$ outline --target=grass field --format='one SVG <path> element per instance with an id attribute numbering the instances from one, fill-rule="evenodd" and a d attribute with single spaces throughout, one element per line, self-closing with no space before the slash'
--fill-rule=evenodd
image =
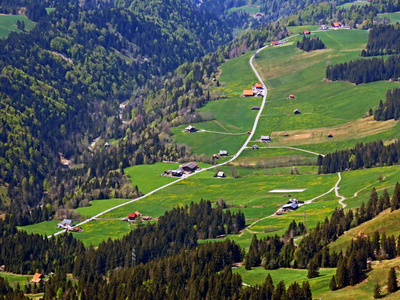
<path id="1" fill-rule="evenodd" d="M 355 6 L 360 7 L 369 5 L 370 3 L 366 1 L 353 1 L 355 2 L 346 3 L 339 6 L 338 7 L 346 9 L 352 8 L 350 7 Z"/>
<path id="2" fill-rule="evenodd" d="M 381 18 L 390 18 L 390 24 L 394 24 L 398 22 L 400 22 L 400 13 L 398 12 L 394 12 L 396 13 L 390 13 L 378 14 L 378 17 Z"/>
<path id="3" fill-rule="evenodd" d="M 265 282 L 267 275 L 270 274 L 273 280 L 275 287 L 282 279 L 285 283 L 286 287 L 296 281 L 300 284 L 304 281 L 309 281 L 312 292 L 313 298 L 317 297 L 322 293 L 329 291 L 329 283 L 331 279 L 333 274 L 335 274 L 336 270 L 335 268 L 324 268 L 320 269 L 320 276 L 312 279 L 307 279 L 307 270 L 297 269 L 288 269 L 266 270 L 264 268 L 258 267 L 248 271 L 243 266 L 233 270 L 233 272 L 241 275 L 244 283 L 248 284 L 253 286 L 257 284 L 259 285 Z"/>
<path id="4" fill-rule="evenodd" d="M 13 31 L 17 32 L 21 32 L 16 26 L 17 21 L 24 21 L 25 25 L 25 31 L 29 31 L 34 27 L 36 23 L 30 20 L 24 16 L 22 15 L 0 15 L 0 38 L 5 38 Z"/>
<path id="5" fill-rule="evenodd" d="M 259 12 L 260 12 L 260 6 L 258 5 L 245 5 L 243 6 L 230 8 L 228 11 L 230 13 L 238 11 L 243 11 L 247 12 L 251 16 Z"/>
<path id="6" fill-rule="evenodd" d="M 7 279 L 11 287 L 15 287 L 16 284 L 19 284 L 22 291 L 23 289 L 24 291 L 24 285 L 29 282 L 34 277 L 31 275 L 22 275 L 5 272 L 0 272 L 0 276 Z"/>
<path id="7" fill-rule="evenodd" d="M 27 233 L 31 233 L 43 235 L 50 235 L 60 231 L 60 228 L 57 228 L 57 224 L 61 221 L 59 220 L 54 220 L 52 221 L 47 221 L 36 224 L 26 226 L 22 226 L 16 227 L 20 230 L 23 230 L 27 232 Z"/>
<path id="8" fill-rule="evenodd" d="M 103 211 L 115 206 L 126 202 L 132 199 L 121 199 L 113 198 L 115 199 L 95 200 L 94 200 L 90 202 L 90 206 L 78 208 L 77 210 L 80 215 L 84 218 L 89 218 Z"/>

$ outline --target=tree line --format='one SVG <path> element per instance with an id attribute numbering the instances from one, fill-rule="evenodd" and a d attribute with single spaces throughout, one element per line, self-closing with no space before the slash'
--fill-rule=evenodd
<path id="1" fill-rule="evenodd" d="M 400 39 L 400 29 L 399 24 L 394 24 L 392 25 L 382 25 L 376 26 L 370 29 L 367 43 L 366 50 L 362 50 L 361 56 L 372 56 L 383 55 L 400 54 L 400 45 L 399 47 Z"/>
<path id="2" fill-rule="evenodd" d="M 298 48 L 304 51 L 309 52 L 314 50 L 323 49 L 325 48 L 325 44 L 318 38 L 320 37 L 309 37 L 303 36 L 303 38 L 302 40 L 297 42 L 297 48 Z"/>
<path id="3" fill-rule="evenodd" d="M 386 100 L 383 104 L 382 100 L 381 100 L 377 109 L 375 110 L 374 115 L 374 119 L 378 121 L 385 121 L 391 119 L 398 120 L 400 117 L 400 89 L 396 88 L 392 89 L 394 90 L 388 90 L 386 94 Z"/>

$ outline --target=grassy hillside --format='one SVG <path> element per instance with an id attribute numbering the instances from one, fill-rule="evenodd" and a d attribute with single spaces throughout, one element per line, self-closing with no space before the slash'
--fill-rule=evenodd
<path id="1" fill-rule="evenodd" d="M 394 24 L 398 22 L 400 22 L 400 13 L 398 12 L 394 12 L 396 13 L 390 13 L 378 14 L 378 17 L 381 18 L 390 18 L 390 24 Z"/>
<path id="2" fill-rule="evenodd" d="M 22 15 L 0 15 L 0 38 L 6 38 L 12 31 L 17 32 L 22 32 L 17 28 L 16 24 L 18 20 L 20 21 L 24 21 L 25 25 L 25 31 L 29 31 L 34 27 L 36 23 L 30 20 L 24 16 Z"/>

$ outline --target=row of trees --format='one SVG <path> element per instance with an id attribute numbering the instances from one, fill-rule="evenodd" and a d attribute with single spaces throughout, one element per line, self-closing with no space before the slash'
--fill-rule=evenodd
<path id="1" fill-rule="evenodd" d="M 400 27 L 398 23 L 393 25 L 381 25 L 374 27 L 370 29 L 366 49 L 362 51 L 361 56 L 370 56 L 383 55 L 400 54 Z"/>
<path id="2" fill-rule="evenodd" d="M 308 37 L 304 36 L 302 40 L 297 42 L 297 48 L 307 52 L 320 49 L 324 49 L 325 48 L 325 44 L 317 37 Z"/>
<path id="3" fill-rule="evenodd" d="M 386 100 L 383 104 L 382 100 L 381 100 L 377 109 L 375 110 L 374 115 L 374 119 L 378 121 L 385 121 L 391 119 L 399 120 L 400 116 L 400 89 L 396 88 L 392 90 L 388 90 L 386 94 Z"/>
<path id="4" fill-rule="evenodd" d="M 319 155 L 317 162 L 319 166 L 318 173 L 334 173 L 351 169 L 352 170 L 363 168 L 369 168 L 377 166 L 393 165 L 399 161 L 400 153 L 400 142 L 398 140 L 391 144 L 385 146 L 382 140 L 377 141 L 364 144 L 362 143 L 357 143 L 355 147 L 349 149 L 336 151 L 328 154 L 323 157 Z"/>

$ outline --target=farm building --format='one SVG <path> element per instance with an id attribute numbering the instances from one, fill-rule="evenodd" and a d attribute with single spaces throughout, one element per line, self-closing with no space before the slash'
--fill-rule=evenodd
<path id="1" fill-rule="evenodd" d="M 193 162 L 191 162 L 180 166 L 180 169 L 184 172 L 190 173 L 196 171 L 198 168 L 198 164 Z"/>
<path id="2" fill-rule="evenodd" d="M 305 35 L 309 35 L 312 33 L 310 31 L 304 30 L 303 34 Z"/>
<path id="3" fill-rule="evenodd" d="M 263 85 L 258 83 L 256 83 L 253 88 L 257 90 L 263 89 Z"/>
<path id="4" fill-rule="evenodd" d="M 258 106 L 254 106 L 250 109 L 253 110 L 260 110 L 260 107 Z"/>
<path id="5" fill-rule="evenodd" d="M 261 13 L 259 13 L 259 12 L 255 14 L 254 17 L 261 17 L 262 16 Z"/>
<path id="6" fill-rule="evenodd" d="M 148 216 L 143 216 L 141 220 L 144 221 L 148 221 L 152 220 L 152 217 Z"/>
<path id="7" fill-rule="evenodd" d="M 332 27 L 337 28 L 342 27 L 342 23 L 338 22 L 334 22 L 333 24 L 332 22 Z"/>
<path id="8" fill-rule="evenodd" d="M 110 147 L 110 143 L 108 142 L 107 141 L 104 145 L 105 148 L 109 148 Z"/>
<path id="9" fill-rule="evenodd" d="M 41 282 L 43 277 L 44 277 L 43 275 L 39 273 L 35 273 L 31 281 L 33 283 L 39 283 Z"/>
<path id="10" fill-rule="evenodd" d="M 294 112 L 294 114 L 301 114 L 301 112 L 297 109 L 295 109 Z"/>
<path id="11" fill-rule="evenodd" d="M 218 154 L 213 154 L 213 157 L 211 158 L 215 159 L 219 159 L 220 158 Z"/>
<path id="12" fill-rule="evenodd" d="M 63 221 L 57 224 L 58 229 L 59 228 L 62 228 L 67 229 L 72 227 L 73 225 L 73 221 L 69 219 L 63 219 Z"/>
<path id="13" fill-rule="evenodd" d="M 249 97 L 254 96 L 254 94 L 253 90 L 243 90 L 243 92 L 242 96 L 245 97 Z"/>
<path id="14" fill-rule="evenodd" d="M 272 40 L 271 45 L 275 46 L 280 45 L 283 43 L 280 41 L 273 41 Z"/>
<path id="15" fill-rule="evenodd" d="M 219 153 L 220 156 L 229 156 L 229 152 L 228 154 L 227 150 L 220 150 Z"/>
<path id="16" fill-rule="evenodd" d="M 332 138 L 333 136 L 334 135 L 330 133 L 329 135 L 328 133 L 328 138 Z"/>
<path id="17" fill-rule="evenodd" d="M 194 127 L 196 126 L 188 125 L 190 126 L 186 127 L 184 131 L 187 132 L 195 132 L 198 130 Z"/>
<path id="18" fill-rule="evenodd" d="M 172 177 L 173 176 L 179 177 L 183 175 L 183 171 L 180 169 L 175 169 L 177 170 L 172 170 L 171 173 Z"/>
<path id="19" fill-rule="evenodd" d="M 287 204 L 286 204 L 282 206 L 282 209 L 285 210 L 285 209 L 289 211 L 293 211 L 297 209 L 299 207 L 297 202 L 292 202 Z"/>
<path id="20" fill-rule="evenodd" d="M 258 145 L 253 145 L 252 148 L 254 150 L 258 150 L 259 149 Z"/>
<path id="21" fill-rule="evenodd" d="M 270 136 L 266 135 L 262 135 L 260 139 L 262 142 L 269 142 L 270 140 Z"/>
<path id="22" fill-rule="evenodd" d="M 133 212 L 135 213 L 129 213 L 127 219 L 129 221 L 135 220 L 136 217 L 139 217 L 143 215 L 139 212 L 137 211 Z"/>
<path id="23" fill-rule="evenodd" d="M 251 133 L 251 131 L 248 131 L 247 134 L 250 135 Z"/>
<path id="24" fill-rule="evenodd" d="M 296 97 L 292 94 L 290 94 L 288 98 L 291 99 L 295 98 Z"/>
<path id="25" fill-rule="evenodd" d="M 328 26 L 324 25 L 320 25 L 322 26 L 318 29 L 325 30 L 329 29 L 328 28 Z"/>
<path id="26" fill-rule="evenodd" d="M 226 174 L 222 171 L 221 171 L 217 172 L 217 174 L 213 177 L 222 178 L 226 178 Z"/>
<path id="27" fill-rule="evenodd" d="M 289 136 L 288 132 L 286 131 L 284 134 L 285 137 Z"/>

